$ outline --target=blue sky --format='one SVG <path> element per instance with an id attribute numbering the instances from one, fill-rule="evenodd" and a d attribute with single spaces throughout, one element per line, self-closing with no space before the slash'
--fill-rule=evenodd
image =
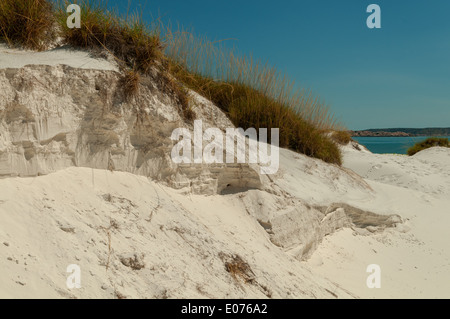
<path id="1" fill-rule="evenodd" d="M 228 43 L 246 54 L 250 53 L 256 58 L 266 61 L 286 73 L 300 86 L 310 88 L 326 102 L 341 121 L 350 129 L 401 127 L 450 127 L 450 0 L 421 1 L 391 0 L 387 1 L 375 0 L 370 1 L 358 0 L 289 0 L 268 1 L 262 0 L 151 0 L 147 1 L 131 0 L 131 9 L 144 8 L 146 18 L 161 16 L 163 20 L 194 28 L 197 34 L 206 35 L 212 40 L 235 39 Z M 369 15 L 366 11 L 368 4 L 377 3 L 381 8 L 382 29 L 367 29 L 366 20 Z M 129 0 L 109 0 L 109 6 L 116 6 L 125 11 Z"/>

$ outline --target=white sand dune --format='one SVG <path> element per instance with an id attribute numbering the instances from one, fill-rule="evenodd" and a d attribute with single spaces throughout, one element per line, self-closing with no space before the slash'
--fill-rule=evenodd
<path id="1" fill-rule="evenodd" d="M 326 239 L 308 262 L 313 271 L 333 279 L 339 284 L 361 297 L 368 298 L 450 298 L 450 234 L 448 230 L 450 225 L 450 172 L 448 168 L 450 161 L 450 148 L 434 148 L 423 151 L 412 157 L 397 155 L 381 155 L 357 152 L 348 147 L 345 153 L 345 165 L 364 177 L 374 191 L 374 198 L 361 200 L 359 206 L 379 212 L 394 212 L 402 217 L 405 221 L 398 230 L 387 230 L 383 233 L 369 236 L 359 236 L 349 228 L 330 236 Z M 379 264 L 382 270 L 382 289 L 368 290 L 364 280 L 368 277 L 364 269 L 370 264 Z"/>
<path id="2" fill-rule="evenodd" d="M 50 159 L 59 165 L 49 165 L 50 175 L 25 178 L 9 177 L 0 180 L 0 298 L 317 298 L 450 298 L 450 293 L 450 209 L 450 149 L 436 148 L 423 151 L 414 156 L 378 155 L 348 146 L 344 147 L 344 166 L 339 167 L 286 150 L 280 152 L 280 171 L 259 188 L 233 192 L 227 195 L 194 195 L 187 188 L 176 190 L 163 183 L 129 173 L 71 166 L 71 160 L 58 161 L 58 157 L 69 156 L 60 149 L 67 150 L 73 140 L 61 141 L 53 138 L 61 127 L 71 129 L 77 125 L 72 96 L 68 95 L 64 108 L 54 104 L 54 123 L 40 121 L 52 141 L 47 148 L 28 137 L 23 131 L 23 123 L 2 123 L 11 134 L 0 133 L 0 152 L 4 168 L 10 168 L 9 158 L 20 158 L 24 164 L 16 167 L 27 167 L 28 161 L 14 139 L 27 146 L 38 144 L 41 157 L 30 170 Z M 90 57 L 87 53 L 62 49 L 39 53 L 0 48 L 0 68 L 21 68 L 28 64 L 68 65 L 74 68 L 116 71 L 114 63 Z M 66 269 L 71 263 L 81 266 L 81 289 L 68 289 Z M 381 266 L 381 289 L 368 289 L 366 267 L 372 264 Z M 380 222 L 396 216 L 402 220 L 387 227 Z M 210 107 L 202 110 L 218 119 L 221 112 Z M 6 76 L 2 85 L 10 89 L 9 98 L 14 94 Z M 56 122 L 60 112 L 65 114 L 67 123 Z M 361 224 L 370 219 L 376 226 L 358 226 L 357 218 Z M 208 176 L 198 189 L 212 184 Z M 228 265 L 238 267 L 234 277 Z M 169 109 L 157 104 L 159 113 Z M 26 123 L 26 129 L 38 124 Z M 17 95 L 26 100 L 23 91 Z M 36 67 L 29 74 L 40 72 Z M 101 166 L 102 156 L 95 163 Z"/>

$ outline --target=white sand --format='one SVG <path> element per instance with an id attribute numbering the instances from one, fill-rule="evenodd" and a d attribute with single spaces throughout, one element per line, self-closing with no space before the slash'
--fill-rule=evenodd
<path id="1" fill-rule="evenodd" d="M 59 48 L 49 51 L 42 52 L 28 51 L 8 48 L 5 44 L 0 44 L 0 69 L 9 68 L 21 68 L 27 65 L 48 65 L 52 66 L 59 65 L 67 65 L 74 68 L 118 71 L 117 67 L 114 62 L 112 63 L 104 59 L 93 58 L 89 53 L 83 51 L 73 50 L 66 48 Z"/>
<path id="2" fill-rule="evenodd" d="M 254 219 L 246 213 L 237 195 L 219 196 L 187 196 L 130 174 L 78 168 L 72 168 L 47 176 L 26 179 L 14 178 L 0 180 L 0 214 L 2 222 L 0 229 L 0 297 L 114 297 L 114 290 L 129 297 L 160 297 L 165 294 L 171 297 L 220 297 L 266 297 L 257 288 L 250 286 L 243 289 L 236 288 L 225 273 L 217 253 L 224 252 L 238 253 L 250 262 L 261 283 L 270 288 L 275 298 L 330 298 L 317 287 L 325 287 L 343 298 L 355 297 L 372 298 L 449 298 L 450 254 L 448 249 L 450 217 L 450 200 L 445 158 L 450 156 L 449 149 L 431 149 L 411 158 L 404 156 L 382 156 L 346 151 L 346 165 L 354 160 L 362 167 L 369 158 L 374 165 L 386 165 L 388 174 L 393 163 L 405 169 L 400 180 L 412 178 L 421 183 L 432 166 L 443 173 L 435 176 L 433 185 L 442 192 L 435 194 L 430 186 L 428 192 L 392 185 L 374 181 L 366 180 L 373 189 L 372 196 L 364 196 L 360 189 L 337 182 L 341 190 L 333 191 L 330 181 L 322 183 L 320 166 L 311 174 L 304 172 L 296 175 L 294 167 L 303 165 L 308 159 L 288 151 L 282 151 L 282 167 L 287 172 L 294 172 L 295 181 L 286 176 L 279 181 L 297 192 L 302 197 L 349 202 L 359 207 L 381 213 L 399 213 L 406 221 L 401 227 L 368 236 L 357 235 L 352 229 L 344 229 L 326 238 L 308 262 L 299 262 L 289 257 L 289 251 L 285 252 L 273 245 Z M 69 292 L 65 287 L 65 267 L 72 263 L 80 264 L 83 272 L 83 289 Z M 382 270 L 382 288 L 373 290 L 366 287 L 366 267 L 370 264 L 379 264 Z M 120 256 L 136 252 L 144 254 L 145 269 L 138 272 L 130 270 L 119 261 Z M 105 268 L 108 252 L 108 236 L 100 227 L 108 227 L 111 219 L 117 222 L 118 230 L 112 230 L 111 266 L 108 272 Z M 310 186 L 314 179 L 317 183 L 314 190 Z M 107 193 L 113 195 L 108 201 Z"/>
<path id="3" fill-rule="evenodd" d="M 114 298 L 117 292 L 129 298 L 211 298 L 267 298 L 262 287 L 268 287 L 273 298 L 319 298 L 332 297 L 323 288 L 334 291 L 342 297 L 352 297 L 320 276 L 313 275 L 294 259 L 270 242 L 267 234 L 255 220 L 247 214 L 238 196 L 188 196 L 131 174 L 79 168 L 71 168 L 51 175 L 28 179 L 12 178 L 0 180 L 0 218 L 2 222 L 0 228 L 0 297 L 50 298 L 67 297 L 90 298 Z M 224 263 L 219 257 L 221 253 L 238 254 L 250 264 L 257 280 L 257 285 L 238 284 L 225 270 Z M 82 288 L 69 291 L 66 286 L 66 267 L 70 264 L 79 264 L 82 272 Z M 142 257 L 145 268 L 137 271 L 123 265 L 119 258 L 135 254 Z M 102 228 L 111 226 L 111 219 L 117 226 L 111 229 L 111 252 L 107 232 Z M 105 270 L 110 252 L 109 270 Z"/>

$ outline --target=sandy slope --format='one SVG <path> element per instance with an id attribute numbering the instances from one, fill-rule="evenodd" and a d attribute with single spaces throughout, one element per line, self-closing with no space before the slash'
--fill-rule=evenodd
<path id="1" fill-rule="evenodd" d="M 342 297 L 351 297 L 321 276 L 313 275 L 298 262 L 271 243 L 266 232 L 245 210 L 237 195 L 219 196 L 187 196 L 131 174 L 79 168 L 71 168 L 51 175 L 27 179 L 13 178 L 0 180 L 0 217 L 2 221 L 0 229 L 0 297 L 44 297 L 113 298 L 119 296 L 138 298 L 210 298 L 265 298 L 269 296 L 277 298 L 332 298 L 329 290 Z M 251 266 L 252 283 L 246 285 L 242 279 L 235 280 L 225 269 L 224 265 L 236 253 Z M 79 264 L 82 271 L 82 289 L 69 291 L 66 287 L 66 267 L 70 264 Z M 144 268 L 137 270 L 126 266 L 122 260 L 133 256 Z"/>
<path id="2" fill-rule="evenodd" d="M 393 155 L 379 155 L 355 151 L 348 147 L 345 152 L 345 166 L 351 168 L 365 178 L 376 194 L 374 198 L 361 201 L 361 206 L 377 211 L 394 212 L 402 216 L 405 221 L 400 230 L 387 230 L 383 233 L 369 236 L 360 236 L 350 229 L 346 229 L 328 237 L 307 263 L 314 272 L 333 279 L 339 284 L 361 297 L 398 298 L 450 298 L 450 235 L 448 230 L 450 225 L 450 172 L 448 168 L 450 161 L 450 149 L 436 148 L 423 151 L 412 157 Z M 382 289 L 367 289 L 365 282 L 368 275 L 364 272 L 369 264 L 379 264 L 382 270 Z"/>

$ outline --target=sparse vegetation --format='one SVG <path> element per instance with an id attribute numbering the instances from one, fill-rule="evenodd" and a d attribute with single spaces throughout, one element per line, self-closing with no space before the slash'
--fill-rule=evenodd
<path id="1" fill-rule="evenodd" d="M 431 137 L 433 138 L 429 138 L 424 141 L 417 143 L 412 147 L 408 149 L 407 153 L 410 157 L 421 151 L 432 147 L 450 147 L 450 143 L 448 138 L 443 138 Z"/>
<path id="2" fill-rule="evenodd" d="M 233 255 L 231 256 L 224 253 L 219 253 L 219 257 L 224 261 L 225 269 L 237 282 L 240 277 L 246 283 L 254 283 L 255 279 L 255 276 L 249 264 L 244 261 L 239 255 Z"/>
<path id="3" fill-rule="evenodd" d="M 192 120 L 196 117 L 189 102 L 188 88 L 192 89 L 211 100 L 225 112 L 236 126 L 244 128 L 276 128 L 280 128 L 280 146 L 332 163 L 340 165 L 342 161 L 339 147 L 326 135 L 327 131 L 341 129 L 326 105 L 310 91 L 298 88 L 289 79 L 274 68 L 248 57 L 242 57 L 222 45 L 195 36 L 191 33 L 183 30 L 175 32 L 163 27 L 154 28 L 143 22 L 142 15 L 132 14 L 123 19 L 117 12 L 109 10 L 105 1 L 80 0 L 76 1 L 58 0 L 52 15 L 53 6 L 49 0 L 2 0 L 0 15 L 1 39 L 5 40 L 11 45 L 18 45 L 41 50 L 50 39 L 48 35 L 56 29 L 65 43 L 73 47 L 103 52 L 107 51 L 114 56 L 124 70 L 123 80 L 125 97 L 130 98 L 138 93 L 140 76 L 152 76 L 162 90 L 175 98 L 180 106 L 180 112 L 186 120 Z M 66 23 L 68 15 L 65 8 L 71 3 L 78 3 L 81 8 L 81 28 L 69 29 Z M 29 20 L 39 25 L 32 31 L 22 19 Z M 343 141 L 344 136 L 338 136 L 339 141 Z"/>

